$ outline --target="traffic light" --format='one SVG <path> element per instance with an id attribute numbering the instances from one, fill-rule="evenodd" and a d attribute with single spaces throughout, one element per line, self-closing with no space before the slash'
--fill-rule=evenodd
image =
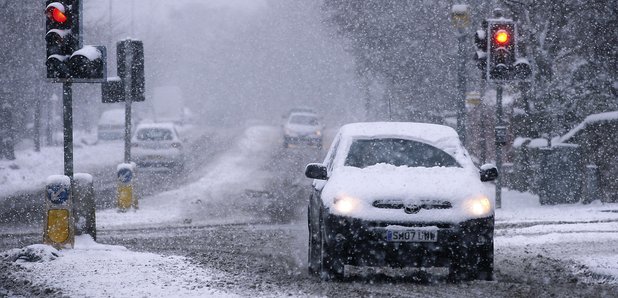
<path id="1" fill-rule="evenodd" d="M 513 21 L 504 19 L 490 21 L 488 27 L 489 54 L 488 61 L 488 79 L 498 81 L 511 80 L 515 76 L 513 71 L 516 58 L 516 54 L 515 25 Z"/>
<path id="2" fill-rule="evenodd" d="M 57 81 L 69 82 L 97 82 L 103 80 L 106 75 L 106 52 L 104 47 L 100 46 L 90 46 L 82 47 L 81 42 L 80 33 L 81 23 L 80 19 L 81 11 L 81 0 L 47 0 L 45 12 L 46 18 L 46 34 L 47 58 L 46 64 L 47 68 L 47 78 Z"/>
<path id="3" fill-rule="evenodd" d="M 145 98 L 144 93 L 145 89 L 144 66 L 144 54 L 143 41 L 127 39 L 117 42 L 117 72 L 122 81 L 126 83 L 128 77 L 127 62 L 129 59 L 131 62 L 129 67 L 131 72 L 130 75 L 131 79 L 129 83 L 131 92 L 131 101 L 144 101 Z"/>
<path id="4" fill-rule="evenodd" d="M 89 80 L 98 81 L 107 78 L 106 67 L 106 48 L 103 46 L 91 46 L 87 45 L 72 54 L 68 61 L 71 77 L 85 82 Z"/>
<path id="5" fill-rule="evenodd" d="M 47 48 L 47 78 L 54 79 L 66 79 L 70 77 L 70 70 L 67 64 L 69 59 L 73 52 L 80 48 L 80 22 L 79 18 L 80 0 L 66 0 L 62 1 L 52 0 L 48 0 L 45 11 L 46 19 L 46 36 L 45 36 Z"/>
<path id="6" fill-rule="evenodd" d="M 474 60 L 476 61 L 476 65 L 482 72 L 484 76 L 486 72 L 487 62 L 487 21 L 483 21 L 482 28 L 476 31 L 474 41 L 477 49 L 475 53 Z"/>

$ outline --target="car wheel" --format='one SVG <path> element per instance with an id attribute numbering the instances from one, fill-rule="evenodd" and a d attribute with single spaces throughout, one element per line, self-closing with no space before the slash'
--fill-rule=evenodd
<path id="1" fill-rule="evenodd" d="M 326 241 L 326 235 L 323 224 L 321 219 L 319 224 L 320 228 L 319 238 L 320 242 L 320 278 L 324 281 L 339 281 L 344 279 L 344 266 L 343 259 L 335 253 L 335 252 L 328 248 Z"/>
<path id="2" fill-rule="evenodd" d="M 469 281 L 477 279 L 490 281 L 493 280 L 493 262 L 494 258 L 493 251 L 493 240 L 490 244 L 479 246 L 471 246 L 467 247 L 462 245 L 459 253 L 452 257 L 449 269 L 449 280 L 454 282 Z"/>
<path id="3" fill-rule="evenodd" d="M 476 278 L 480 280 L 491 281 L 493 280 L 494 258 L 494 253 L 493 240 L 491 243 L 485 246 L 480 247 L 478 251 L 478 258 L 476 274 Z"/>
<path id="4" fill-rule="evenodd" d="M 319 239 L 320 241 L 319 231 L 315 231 L 312 227 L 313 223 L 311 219 L 311 215 L 309 215 L 309 225 L 308 262 L 308 268 L 309 274 L 317 276 L 319 274 L 320 264 L 320 248 L 321 250 Z"/>

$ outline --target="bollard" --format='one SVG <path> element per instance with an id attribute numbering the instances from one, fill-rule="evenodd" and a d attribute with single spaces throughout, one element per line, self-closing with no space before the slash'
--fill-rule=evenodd
<path id="1" fill-rule="evenodd" d="M 135 163 L 122 163 L 117 166 L 117 173 L 118 183 L 117 196 L 118 210 L 122 212 L 127 211 L 128 209 L 137 205 L 134 201 L 133 186 Z"/>
<path id="2" fill-rule="evenodd" d="M 57 249 L 74 247 L 74 225 L 72 213 L 71 184 L 70 177 L 63 175 L 52 175 L 47 178 L 45 195 L 46 199 L 44 237 L 44 243 L 51 245 Z"/>
<path id="3" fill-rule="evenodd" d="M 139 199 L 138 192 L 136 191 L 138 175 L 137 170 L 137 164 L 134 162 L 129 163 L 133 166 L 133 174 L 132 183 L 133 187 L 132 188 L 132 207 L 137 210 L 139 207 L 138 203 Z"/>
<path id="4" fill-rule="evenodd" d="M 95 199 L 92 175 L 85 173 L 76 173 L 74 176 L 74 194 L 73 207 L 75 226 L 75 234 L 78 235 L 89 234 L 96 242 L 96 212 Z"/>
<path id="5" fill-rule="evenodd" d="M 586 166 L 585 181 L 585 192 L 583 200 L 583 203 L 590 203 L 595 200 L 599 198 L 599 191 L 598 193 L 599 188 L 598 183 L 598 167 L 594 164 L 589 164 Z"/>

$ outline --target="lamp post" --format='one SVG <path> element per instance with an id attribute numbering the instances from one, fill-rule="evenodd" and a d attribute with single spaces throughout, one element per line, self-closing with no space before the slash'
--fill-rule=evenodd
<path id="1" fill-rule="evenodd" d="M 458 95 L 456 103 L 457 111 L 457 131 L 463 144 L 465 145 L 466 139 L 466 112 L 465 108 L 466 92 L 466 60 L 465 49 L 466 29 L 469 24 L 469 10 L 468 5 L 462 4 L 456 4 L 452 6 L 451 15 L 454 27 L 456 28 L 458 32 L 457 36 L 458 42 L 458 52 L 459 60 L 457 72 L 458 80 L 457 86 L 458 91 Z"/>

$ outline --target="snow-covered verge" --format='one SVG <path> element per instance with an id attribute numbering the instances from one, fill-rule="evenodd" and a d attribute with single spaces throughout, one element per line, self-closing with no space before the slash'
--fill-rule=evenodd
<path id="1" fill-rule="evenodd" d="M 16 159 L 11 161 L 5 160 L 0 160 L 0 199 L 4 198 L 12 194 L 19 192 L 29 192 L 43 189 L 48 176 L 63 173 L 63 146 L 55 147 L 42 147 L 40 152 L 36 152 L 31 149 L 16 150 Z M 95 145 L 86 145 L 76 144 L 74 150 L 74 168 L 75 172 L 88 172 L 104 166 L 117 164 L 122 161 L 124 149 L 122 142 L 100 142 Z"/>
<path id="2" fill-rule="evenodd" d="M 222 274 L 214 270 L 195 267 L 183 257 L 173 256 L 165 256 L 149 253 L 132 252 L 121 246 L 105 245 L 95 243 L 89 235 L 77 236 L 74 249 L 58 250 L 46 245 L 37 244 L 20 249 L 9 250 L 0 255 L 4 259 L 14 260 L 16 265 L 24 269 L 12 273 L 17 278 L 32 281 L 33 285 L 48 289 L 51 287 L 62 290 L 62 294 L 73 297 L 230 297 L 234 296 L 215 289 L 220 287 L 217 277 Z M 11 292 L 3 294 L 12 296 Z"/>
<path id="3" fill-rule="evenodd" d="M 502 208 L 496 210 L 496 226 L 495 243 L 496 249 L 513 250 L 522 249 L 528 254 L 538 254 L 573 263 L 573 271 L 585 270 L 609 282 L 618 282 L 618 250 L 615 246 L 618 242 L 618 204 L 604 204 L 599 201 L 595 201 L 590 204 L 580 204 L 545 206 L 540 205 L 538 196 L 528 193 L 523 193 L 504 189 L 503 195 Z"/>

